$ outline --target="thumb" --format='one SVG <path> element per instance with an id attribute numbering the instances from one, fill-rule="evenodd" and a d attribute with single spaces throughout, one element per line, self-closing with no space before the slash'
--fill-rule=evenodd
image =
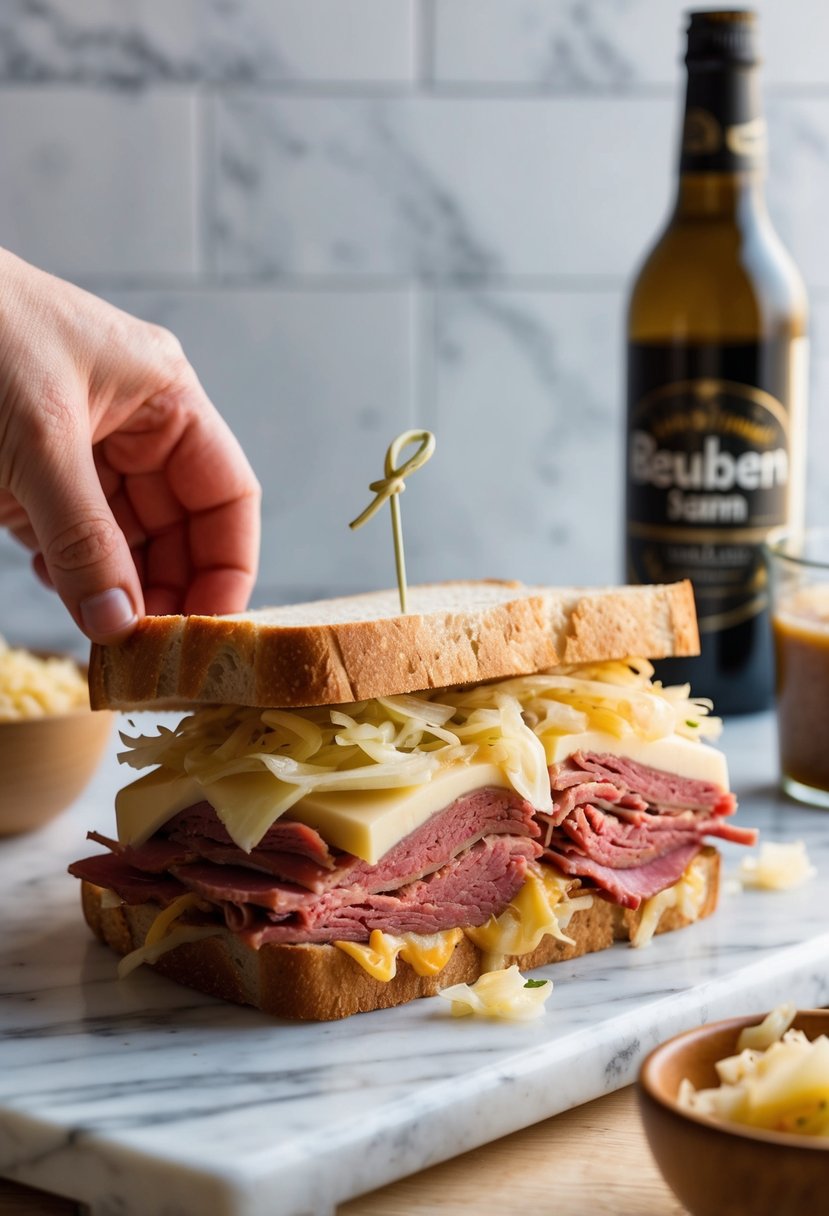
<path id="1" fill-rule="evenodd" d="M 61 450 L 42 453 L 39 463 L 19 487 L 18 495 L 27 512 L 40 548 L 42 567 L 79 627 L 92 641 L 107 644 L 122 640 L 131 632 L 144 608 L 140 583 L 125 536 L 117 524 L 102 489 L 94 463 L 90 438 L 78 433 L 69 438 Z"/>

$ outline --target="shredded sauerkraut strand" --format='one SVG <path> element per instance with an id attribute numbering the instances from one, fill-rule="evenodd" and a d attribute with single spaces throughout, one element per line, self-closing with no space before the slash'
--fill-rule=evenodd
<path id="1" fill-rule="evenodd" d="M 396 788 L 429 782 L 439 767 L 477 762 L 500 766 L 515 790 L 538 810 L 550 810 L 551 798 L 547 765 L 557 737 L 590 730 L 651 740 L 677 735 L 692 739 L 715 738 L 721 725 L 707 701 L 690 697 L 688 686 L 666 688 L 652 680 L 653 666 L 644 659 L 635 659 L 589 664 L 482 684 L 466 690 L 448 690 L 384 697 L 352 704 L 299 711 L 222 706 L 201 709 L 183 718 L 173 730 L 161 725 L 155 735 L 120 735 L 125 748 L 118 759 L 136 769 L 159 766 L 174 773 L 189 775 L 207 786 L 226 777 L 268 771 L 278 785 L 273 794 L 278 814 L 311 791 Z"/>

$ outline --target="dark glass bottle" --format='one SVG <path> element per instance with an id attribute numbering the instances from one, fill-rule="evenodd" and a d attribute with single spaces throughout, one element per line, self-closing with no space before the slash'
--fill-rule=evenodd
<path id="1" fill-rule="evenodd" d="M 703 650 L 699 658 L 666 661 L 656 666 L 663 682 L 690 682 L 695 695 L 712 697 L 719 713 L 761 710 L 772 702 L 773 672 L 763 540 L 772 526 L 800 523 L 803 509 L 807 338 L 805 293 L 798 272 L 772 228 L 764 202 L 765 132 L 759 86 L 754 12 L 691 12 L 686 60 L 688 72 L 678 194 L 673 214 L 635 279 L 628 309 L 626 571 L 628 582 L 667 582 L 688 576 L 694 584 Z"/>

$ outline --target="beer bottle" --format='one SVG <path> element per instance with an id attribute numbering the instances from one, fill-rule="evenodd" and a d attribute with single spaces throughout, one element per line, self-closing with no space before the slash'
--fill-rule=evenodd
<path id="1" fill-rule="evenodd" d="M 803 509 L 807 338 L 805 293 L 797 271 L 773 230 L 764 202 L 765 132 L 759 87 L 755 12 L 691 12 L 687 45 L 687 88 L 676 204 L 671 217 L 635 279 L 628 309 L 626 562 L 629 582 L 670 582 L 687 576 L 693 581 L 701 634 L 701 657 L 657 664 L 663 682 L 690 682 L 695 695 L 712 697 L 719 712 L 734 714 L 768 706 L 774 686 L 763 541 L 772 526 L 800 523 Z"/>

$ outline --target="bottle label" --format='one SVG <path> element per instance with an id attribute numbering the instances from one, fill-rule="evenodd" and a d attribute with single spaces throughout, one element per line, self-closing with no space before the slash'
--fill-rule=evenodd
<path id="1" fill-rule="evenodd" d="M 805 339 L 740 345 L 675 347 L 632 343 L 629 354 L 629 411 L 627 465 L 627 531 L 628 577 L 631 582 L 668 582 L 689 576 L 694 584 L 701 632 L 719 631 L 744 622 L 767 608 L 766 574 L 762 544 L 771 527 L 797 522 L 803 491 L 801 419 Z"/>
<path id="2" fill-rule="evenodd" d="M 763 167 L 766 154 L 766 125 L 761 112 L 761 103 L 756 69 L 744 67 L 708 71 L 692 70 L 690 63 L 682 135 L 680 171 L 684 173 L 732 173 L 757 170 Z"/>
<path id="3" fill-rule="evenodd" d="M 687 109 L 684 119 L 682 147 L 683 163 L 686 171 L 704 168 L 709 171 L 716 170 L 731 172 L 762 166 L 765 160 L 766 148 L 766 125 L 762 117 L 723 126 L 713 113 L 698 107 Z"/>

